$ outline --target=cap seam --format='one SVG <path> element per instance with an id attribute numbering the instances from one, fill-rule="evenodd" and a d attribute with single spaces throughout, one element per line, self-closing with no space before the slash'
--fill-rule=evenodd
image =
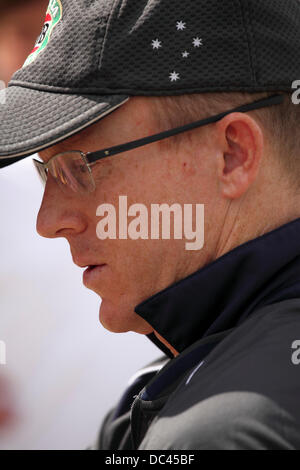
<path id="1" fill-rule="evenodd" d="M 96 74 L 98 71 L 98 67 L 103 46 L 103 43 L 105 36 L 108 22 L 109 12 L 106 17 L 101 17 L 97 23 L 97 27 L 96 42 L 94 53 L 94 61 L 93 61 L 96 65 Z"/>
<path id="2" fill-rule="evenodd" d="M 255 62 L 254 67 L 255 81 L 257 85 L 259 82 L 258 74 L 259 72 L 258 62 L 257 45 L 255 38 L 255 32 L 254 30 L 252 18 L 253 18 L 251 14 L 252 12 L 252 8 L 249 4 L 249 21 L 251 30 L 251 34 L 253 41 L 253 43 L 254 56 Z"/>
<path id="3" fill-rule="evenodd" d="M 250 16 L 250 12 L 249 5 L 247 0 L 240 0 L 240 4 L 243 21 L 244 26 L 247 37 L 247 44 L 249 56 L 250 67 L 252 75 L 252 80 L 254 86 L 258 84 L 257 80 L 256 69 L 257 61 L 256 50 L 252 25 Z"/>
<path id="4" fill-rule="evenodd" d="M 101 68 L 102 63 L 104 54 L 105 47 L 106 45 L 109 28 L 111 21 L 112 16 L 114 11 L 115 6 L 118 0 L 113 0 L 110 13 L 109 12 L 107 23 L 103 41 L 99 57 L 98 66 L 97 70 L 99 71 Z"/>

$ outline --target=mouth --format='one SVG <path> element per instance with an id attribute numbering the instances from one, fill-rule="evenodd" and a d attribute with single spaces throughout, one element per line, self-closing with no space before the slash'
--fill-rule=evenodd
<path id="1" fill-rule="evenodd" d="M 91 288 L 93 288 L 100 284 L 99 283 L 101 276 L 107 265 L 106 264 L 102 264 L 100 265 L 91 265 L 84 271 L 83 276 L 83 283 L 86 287 Z"/>

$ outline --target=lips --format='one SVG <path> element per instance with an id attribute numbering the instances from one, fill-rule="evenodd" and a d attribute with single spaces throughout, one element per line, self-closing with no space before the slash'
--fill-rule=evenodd
<path id="1" fill-rule="evenodd" d="M 72 253 L 72 259 L 74 264 L 81 268 L 94 268 L 94 267 L 103 265 L 104 263 L 93 264 L 93 262 L 91 262 L 96 260 L 92 260 L 82 259 L 79 257 Z"/>
<path id="2" fill-rule="evenodd" d="M 91 288 L 95 287 L 99 284 L 101 276 L 107 265 L 106 264 L 103 264 L 99 265 L 91 265 L 84 271 L 83 276 L 83 283 L 86 287 Z"/>

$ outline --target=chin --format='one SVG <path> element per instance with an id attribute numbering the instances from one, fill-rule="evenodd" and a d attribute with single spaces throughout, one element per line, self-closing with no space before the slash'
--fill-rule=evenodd
<path id="1" fill-rule="evenodd" d="M 102 299 L 99 312 L 99 318 L 100 322 L 104 328 L 111 332 L 118 333 L 123 333 L 131 331 L 141 334 L 149 334 L 153 332 L 153 328 L 144 320 L 134 312 L 134 308 L 122 305 L 116 305 L 109 301 L 104 299 Z"/>

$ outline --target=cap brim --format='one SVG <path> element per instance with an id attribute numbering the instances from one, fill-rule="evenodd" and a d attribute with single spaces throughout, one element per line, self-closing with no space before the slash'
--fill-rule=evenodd
<path id="1" fill-rule="evenodd" d="M 43 91 L 16 86 L 11 86 L 1 92 L 0 101 L 0 167 L 4 167 L 41 150 L 51 146 L 73 135 L 99 120 L 119 107 L 130 98 L 125 95 L 86 95 L 64 94 Z"/>

